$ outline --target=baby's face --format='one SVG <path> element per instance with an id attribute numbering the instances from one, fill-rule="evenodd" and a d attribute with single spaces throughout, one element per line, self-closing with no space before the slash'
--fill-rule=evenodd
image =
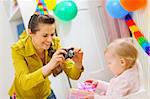
<path id="1" fill-rule="evenodd" d="M 112 52 L 114 51 L 107 51 L 105 54 L 105 59 L 108 66 L 110 70 L 113 74 L 113 75 L 117 75 L 115 76 L 119 75 L 125 70 L 123 65 L 122 64 L 119 56 L 118 56 L 114 53 Z"/>

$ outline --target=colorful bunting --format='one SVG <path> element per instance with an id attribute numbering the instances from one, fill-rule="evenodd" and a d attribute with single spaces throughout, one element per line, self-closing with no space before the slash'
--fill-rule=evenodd
<path id="1" fill-rule="evenodd" d="M 125 21 L 131 32 L 133 37 L 137 40 L 139 44 L 150 57 L 150 43 L 148 41 L 144 36 L 136 25 L 134 21 L 130 15 L 129 14 L 125 17 Z"/>

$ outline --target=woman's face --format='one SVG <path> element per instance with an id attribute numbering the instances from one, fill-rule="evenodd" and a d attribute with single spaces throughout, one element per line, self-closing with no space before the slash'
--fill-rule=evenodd
<path id="1" fill-rule="evenodd" d="M 39 50 L 40 51 L 49 49 L 52 41 L 52 39 L 55 35 L 55 24 L 44 24 L 40 23 L 38 26 L 39 29 L 40 30 L 35 33 L 30 33 L 30 35 L 32 38 L 33 45 L 35 46 L 36 50 Z"/>

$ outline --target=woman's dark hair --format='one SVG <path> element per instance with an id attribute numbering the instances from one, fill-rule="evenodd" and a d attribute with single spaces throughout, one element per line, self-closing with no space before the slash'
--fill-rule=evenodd
<path id="1" fill-rule="evenodd" d="M 31 32 L 34 33 L 38 31 L 40 29 L 38 27 L 39 23 L 50 24 L 54 24 L 55 23 L 55 19 L 50 15 L 41 15 L 33 14 L 30 19 L 28 24 L 28 28 L 31 29 Z"/>

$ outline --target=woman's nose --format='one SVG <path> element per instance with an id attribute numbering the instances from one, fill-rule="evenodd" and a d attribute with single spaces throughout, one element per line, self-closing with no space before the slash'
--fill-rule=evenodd
<path id="1" fill-rule="evenodd" d="M 50 36 L 48 36 L 47 41 L 50 42 L 52 41 L 52 37 Z"/>

